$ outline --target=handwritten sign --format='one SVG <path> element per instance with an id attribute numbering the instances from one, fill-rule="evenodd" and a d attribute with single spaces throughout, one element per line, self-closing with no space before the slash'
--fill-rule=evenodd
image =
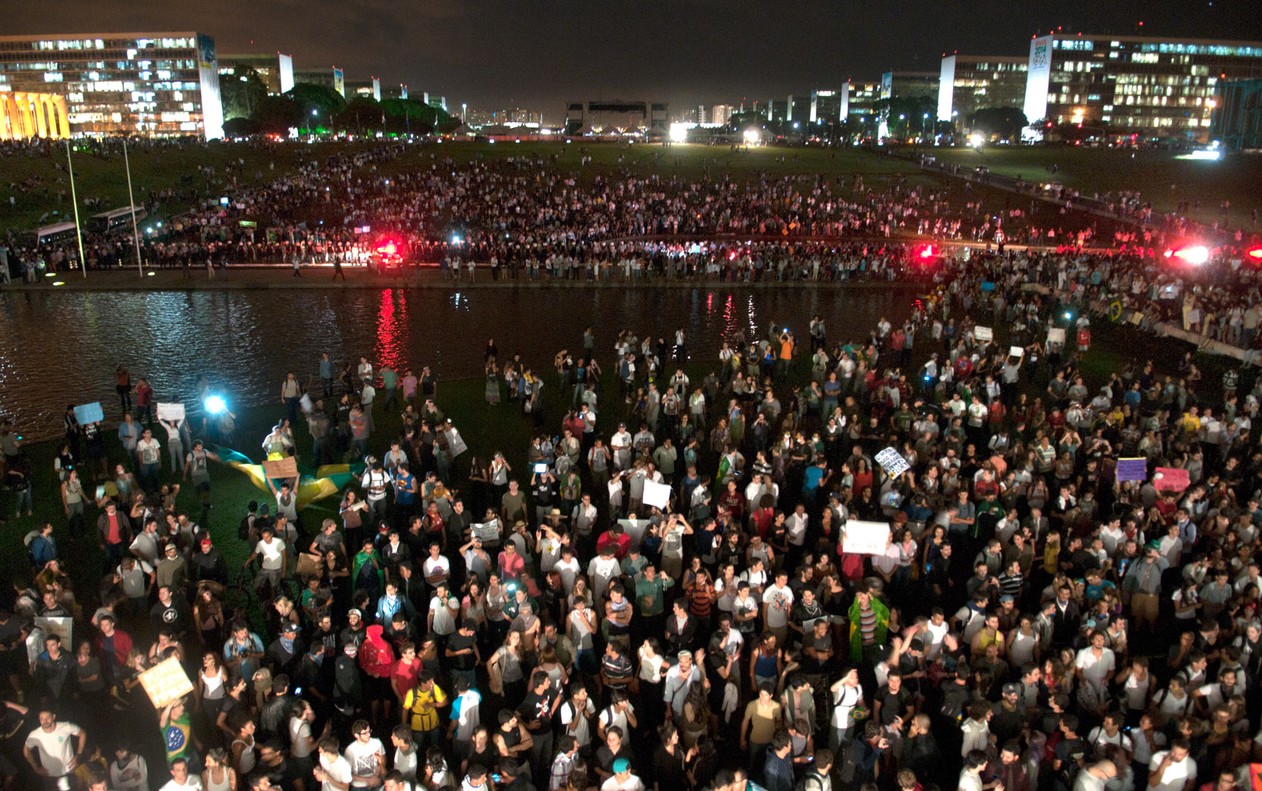
<path id="1" fill-rule="evenodd" d="M 1064 344 L 1066 339 L 1066 330 L 1063 328 L 1049 328 L 1047 336 L 1047 341 L 1049 344 L 1054 343 Z"/>
<path id="2" fill-rule="evenodd" d="M 1153 479 L 1153 485 L 1156 490 L 1167 492 L 1181 492 L 1189 487 L 1190 481 L 1188 470 L 1181 468 L 1157 467 Z"/>
<path id="3" fill-rule="evenodd" d="M 888 522 L 872 522 L 857 520 L 852 520 L 845 523 L 843 530 L 842 551 L 849 554 L 857 554 L 880 555 L 884 554 L 890 539 L 890 528 Z"/>
<path id="4" fill-rule="evenodd" d="M 297 461 L 295 457 L 288 457 L 276 460 L 268 460 L 263 462 L 264 471 L 268 478 L 286 480 L 298 477 Z"/>
<path id="5" fill-rule="evenodd" d="M 1020 358 L 1023 358 L 1024 354 L 1024 347 L 1014 345 L 1010 347 L 1009 352 L 1009 356 Z"/>
<path id="6" fill-rule="evenodd" d="M 652 507 L 656 507 L 664 510 L 669 502 L 671 491 L 670 485 L 645 480 L 642 500 L 645 505 Z"/>
<path id="7" fill-rule="evenodd" d="M 166 403 L 160 402 L 156 404 L 157 416 L 159 420 L 164 420 L 174 422 L 178 422 L 185 419 L 185 408 L 183 403 Z"/>
<path id="8" fill-rule="evenodd" d="M 1116 477 L 1119 482 L 1147 481 L 1147 472 L 1147 458 L 1122 458 L 1117 460 L 1116 473 Z"/>
<path id="9" fill-rule="evenodd" d="M 977 341 L 982 342 L 989 342 L 993 340 L 993 331 L 991 327 L 978 325 L 974 327 L 974 336 Z"/>
<path id="10" fill-rule="evenodd" d="M 93 423 L 103 422 L 104 418 L 103 410 L 99 401 L 86 404 L 80 405 L 74 407 L 75 418 L 80 425 L 85 425 Z"/>
<path id="11" fill-rule="evenodd" d="M 897 476 L 909 470 L 910 466 L 904 457 L 893 447 L 887 447 L 876 454 L 875 458 L 878 464 L 891 476 Z"/>
<path id="12" fill-rule="evenodd" d="M 500 540 L 501 535 L 500 528 L 500 524 L 498 520 L 491 520 L 493 521 L 482 523 L 475 523 L 471 525 L 471 533 L 473 537 L 479 539 L 485 544 L 497 544 Z"/>
<path id="13" fill-rule="evenodd" d="M 156 709 L 160 709 L 181 698 L 193 691 L 193 686 L 187 674 L 176 657 L 171 657 L 138 675 L 138 679 Z"/>

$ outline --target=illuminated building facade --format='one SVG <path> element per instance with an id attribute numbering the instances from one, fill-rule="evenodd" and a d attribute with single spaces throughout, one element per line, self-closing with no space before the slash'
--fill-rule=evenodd
<path id="1" fill-rule="evenodd" d="M 69 135 L 136 135 L 148 137 L 195 136 L 216 140 L 223 136 L 217 59 L 213 37 L 193 32 L 0 36 L 0 93 L 11 94 L 8 105 L 20 104 L 15 97 L 34 94 L 52 94 L 63 98 Z M 60 130 L 62 122 L 52 115 Z"/>
<path id="2" fill-rule="evenodd" d="M 1250 42 L 1055 33 L 1031 40 L 1024 105 L 1025 115 L 1030 122 L 1045 120 L 1055 125 L 1072 124 L 1117 134 L 1131 133 L 1203 143 L 1208 138 L 1215 97 L 1224 81 L 1262 78 L 1262 42 Z"/>
<path id="3" fill-rule="evenodd" d="M 841 121 L 843 117 L 841 92 L 834 90 L 816 90 L 811 92 L 810 117 L 810 123 L 832 123 Z"/>
<path id="4" fill-rule="evenodd" d="M 1229 82 L 1221 85 L 1212 117 L 1211 134 L 1213 139 L 1232 149 L 1262 149 L 1262 79 Z"/>
<path id="5" fill-rule="evenodd" d="M 938 89 L 937 118 L 939 122 L 959 122 L 963 125 L 975 111 L 982 108 L 1023 107 L 1029 58 L 1023 57 L 957 55 L 953 54 L 943 57 Z"/>
<path id="6" fill-rule="evenodd" d="M 10 92 L 0 92 L 0 141 L 23 140 L 37 138 L 63 139 L 70 136 L 67 104 L 63 96 L 44 93 Z"/>
<path id="7" fill-rule="evenodd" d="M 283 94 L 292 89 L 295 81 L 292 56 L 279 53 L 271 54 L 226 54 L 219 57 L 219 72 L 222 79 L 225 75 L 229 75 L 238 67 L 252 68 L 259 76 L 270 94 Z"/>
<path id="8" fill-rule="evenodd" d="M 843 114 L 848 118 L 856 116 L 860 119 L 869 120 L 876 115 L 881 98 L 882 84 L 878 82 L 848 82 L 843 88 Z"/>

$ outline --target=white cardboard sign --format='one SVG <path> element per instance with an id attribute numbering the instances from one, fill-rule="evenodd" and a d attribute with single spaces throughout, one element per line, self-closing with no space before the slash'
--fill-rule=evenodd
<path id="1" fill-rule="evenodd" d="M 665 510 L 671 494 L 671 486 L 653 481 L 645 480 L 642 500 L 645 505 L 659 508 Z"/>
<path id="2" fill-rule="evenodd" d="M 851 554 L 881 555 L 885 553 L 890 539 L 890 525 L 886 522 L 872 522 L 857 520 L 852 520 L 845 523 L 843 537 L 842 551 Z"/>
<path id="3" fill-rule="evenodd" d="M 991 327 L 978 325 L 974 327 L 974 338 L 980 342 L 989 342 L 993 340 L 993 331 Z"/>

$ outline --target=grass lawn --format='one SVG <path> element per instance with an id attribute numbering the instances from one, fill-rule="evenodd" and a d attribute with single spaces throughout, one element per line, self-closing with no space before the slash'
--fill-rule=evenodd
<path id="1" fill-rule="evenodd" d="M 132 148 L 129 152 L 134 194 L 138 204 L 146 202 L 150 195 L 172 190 L 177 194 L 162 202 L 157 214 L 165 218 L 181 212 L 202 201 L 232 195 L 235 188 L 255 186 L 296 170 L 301 164 L 326 158 L 369 143 L 271 144 L 212 143 L 181 148 Z M 33 230 L 35 226 L 73 219 L 64 143 L 52 143 L 46 155 L 5 157 L 0 196 L 0 232 Z M 100 155 L 82 144 L 71 153 L 82 222 L 92 213 L 128 206 L 126 171 L 121 151 Z M 85 200 L 98 199 L 99 207 L 85 209 Z"/>
<path id="2" fill-rule="evenodd" d="M 968 148 L 942 148 L 931 151 L 939 160 L 969 168 L 984 166 L 994 173 L 1015 178 L 1019 176 L 1027 182 L 1059 182 L 1086 195 L 1135 189 L 1160 212 L 1173 212 L 1180 201 L 1192 201 L 1190 216 L 1203 224 L 1223 220 L 1222 201 L 1229 200 L 1231 205 L 1227 218 L 1231 225 L 1255 229 L 1250 212 L 1262 209 L 1262 157 L 1243 154 L 1229 154 L 1219 162 L 1179 160 L 1173 151 L 1131 151 L 1120 149 L 1075 148 L 1064 146 L 987 146 L 979 150 Z"/>

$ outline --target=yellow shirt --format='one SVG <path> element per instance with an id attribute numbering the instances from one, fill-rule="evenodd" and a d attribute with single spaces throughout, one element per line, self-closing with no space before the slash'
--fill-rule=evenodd
<path id="1" fill-rule="evenodd" d="M 411 729 L 416 732 L 423 732 L 433 730 L 439 727 L 439 715 L 437 709 L 447 703 L 447 696 L 437 684 L 433 684 L 429 690 L 419 690 L 415 688 L 406 694 L 403 706 L 411 711 Z"/>

